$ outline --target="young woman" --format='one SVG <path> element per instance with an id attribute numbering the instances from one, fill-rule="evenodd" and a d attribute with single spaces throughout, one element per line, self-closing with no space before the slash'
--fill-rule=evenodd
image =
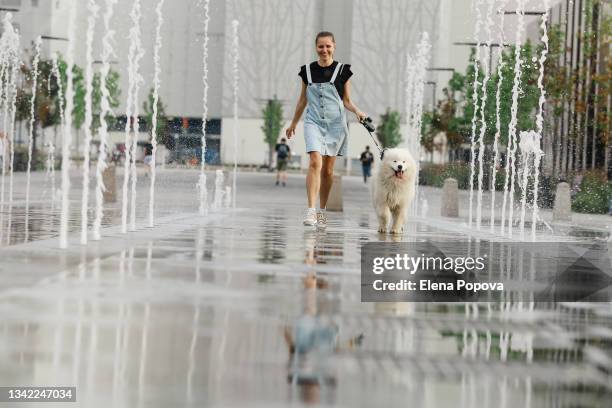
<path id="1" fill-rule="evenodd" d="M 318 60 L 308 65 L 302 66 L 299 75 L 302 79 L 302 88 L 293 119 L 286 131 L 286 137 L 291 138 L 295 133 L 295 129 L 305 109 L 304 132 L 307 152 L 310 160 L 306 183 L 308 206 L 303 225 L 316 225 L 319 229 L 327 226 L 326 206 L 333 181 L 333 170 L 336 157 L 345 155 L 348 142 L 348 129 L 345 109 L 354 113 L 360 122 L 368 116 L 360 111 L 351 100 L 350 91 L 350 79 L 352 73 L 349 65 L 334 61 L 335 41 L 332 32 L 319 32 L 316 37 L 315 42 Z M 317 194 L 320 199 L 320 210 L 316 212 L 315 205 Z"/>

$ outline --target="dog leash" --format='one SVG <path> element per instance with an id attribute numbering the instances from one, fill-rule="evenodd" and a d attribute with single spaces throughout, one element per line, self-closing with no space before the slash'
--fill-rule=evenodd
<path id="1" fill-rule="evenodd" d="M 382 162 L 384 155 L 384 151 L 387 149 L 382 149 L 376 140 L 372 133 L 375 129 L 373 125 L 372 124 L 372 119 L 369 117 L 367 117 L 360 121 L 360 122 L 368 132 L 373 141 L 380 153 L 380 159 Z"/>

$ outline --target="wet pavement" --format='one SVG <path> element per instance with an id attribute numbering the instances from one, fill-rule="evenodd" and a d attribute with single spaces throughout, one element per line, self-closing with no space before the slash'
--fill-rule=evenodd
<path id="1" fill-rule="evenodd" d="M 146 204 L 138 208 L 139 230 L 124 236 L 116 225 L 120 219 L 119 205 L 109 208 L 102 240 L 83 247 L 73 234 L 69 250 L 57 249 L 57 213 L 42 196 L 29 218 L 32 227 L 26 240 L 20 190 L 11 213 L 11 234 L 6 228 L 6 210 L 0 268 L 0 385 L 77 386 L 77 402 L 43 406 L 122 407 L 159 407 L 200 406 L 223 407 L 331 406 L 506 407 L 607 407 L 612 397 L 612 305 L 608 303 L 534 303 L 510 297 L 496 303 L 360 303 L 360 251 L 363 244 L 380 240 L 366 190 L 359 178 L 344 178 L 344 213 L 330 213 L 328 231 L 318 231 L 301 226 L 304 176 L 290 176 L 288 187 L 274 187 L 272 174 L 239 173 L 237 209 L 212 211 L 205 217 L 197 216 L 196 172 L 170 170 L 160 174 L 156 228 L 144 228 Z M 404 239 L 458 241 L 468 239 L 462 222 L 431 219 L 411 219 Z M 76 208 L 70 220 L 72 231 L 79 232 L 79 217 Z M 146 179 L 139 188 L 138 196 L 143 199 L 148 191 Z M 519 279 L 510 272 L 506 278 L 511 282 Z"/>

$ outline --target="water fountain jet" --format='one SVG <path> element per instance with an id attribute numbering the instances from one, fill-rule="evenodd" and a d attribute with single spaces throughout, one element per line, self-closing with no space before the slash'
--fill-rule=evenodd
<path id="1" fill-rule="evenodd" d="M 30 115 L 28 141 L 28 157 L 26 181 L 26 196 L 25 219 L 25 233 L 24 242 L 27 242 L 29 237 L 29 205 L 30 197 L 31 169 L 33 149 L 35 119 L 35 108 L 36 94 L 39 72 L 40 48 L 42 39 L 39 35 L 34 42 L 34 56 L 32 64 L 32 94 L 30 106 Z"/>
<path id="2" fill-rule="evenodd" d="M 64 249 L 68 247 L 68 240 L 67 236 L 68 232 L 69 201 L 70 181 L 69 173 L 71 164 L 70 151 L 72 140 L 72 118 L 74 106 L 74 90 L 73 77 L 74 55 L 75 38 L 76 18 L 77 2 L 73 1 L 70 7 L 68 26 L 68 45 L 66 54 L 66 75 L 67 79 L 66 94 L 66 105 L 63 129 L 62 148 L 62 164 L 61 173 L 62 177 L 61 198 L 60 233 L 59 240 L 59 246 Z"/>
<path id="3" fill-rule="evenodd" d="M 85 79 L 86 90 L 85 91 L 85 118 L 84 123 L 85 139 L 83 149 L 84 162 L 83 163 L 82 197 L 81 208 L 81 244 L 86 245 L 88 238 L 88 216 L 89 196 L 90 154 L 92 135 L 92 129 L 91 129 L 93 118 L 92 105 L 93 83 L 93 40 L 94 30 L 99 8 L 96 4 L 95 0 L 88 0 L 87 8 L 89 13 L 87 21 L 86 46 L 86 56 Z"/>
<path id="4" fill-rule="evenodd" d="M 163 17 L 162 10 L 165 0 L 159 0 L 156 9 L 156 14 L 157 20 L 155 40 L 154 55 L 153 59 L 155 68 L 154 75 L 153 102 L 152 124 L 151 135 L 152 152 L 151 175 L 151 179 L 149 197 L 149 213 L 148 215 L 149 227 L 154 227 L 154 210 L 155 194 L 156 172 L 157 135 L 157 122 L 159 94 L 161 69 L 160 64 L 160 52 L 162 45 L 161 29 L 163 22 Z"/>
<path id="5" fill-rule="evenodd" d="M 209 38 L 208 33 L 209 19 L 210 21 L 209 10 L 209 0 L 205 0 L 203 5 L 204 13 L 203 65 L 203 101 L 202 127 L 201 146 L 201 152 L 200 175 L 199 184 L 200 192 L 199 201 L 200 199 L 199 210 L 200 215 L 205 215 L 208 206 L 207 203 L 206 178 L 205 172 L 206 136 L 206 124 L 208 113 L 208 44 Z"/>
<path id="6" fill-rule="evenodd" d="M 110 94 L 106 84 L 110 68 L 109 60 L 113 53 L 112 43 L 114 32 L 111 28 L 110 23 L 113 13 L 113 7 L 119 0 L 106 0 L 106 10 L 104 16 L 104 26 L 105 34 L 102 39 L 102 57 L 101 55 L 102 67 L 100 73 L 101 100 L 100 123 L 99 133 L 100 139 L 99 150 L 96 171 L 96 215 L 93 226 L 93 240 L 100 240 L 101 236 L 101 226 L 103 214 L 103 194 L 105 190 L 103 179 L 103 173 L 107 166 L 106 160 L 107 156 L 108 140 L 108 132 L 106 124 L 106 116 L 111 112 L 110 101 Z"/>

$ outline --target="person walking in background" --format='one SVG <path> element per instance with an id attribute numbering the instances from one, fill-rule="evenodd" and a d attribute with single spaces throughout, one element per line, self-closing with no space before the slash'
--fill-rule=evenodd
<path id="1" fill-rule="evenodd" d="M 0 132 L 0 173 L 4 173 L 4 160 L 5 142 L 5 134 L 2 132 Z"/>
<path id="2" fill-rule="evenodd" d="M 292 122 L 286 130 L 286 136 L 290 139 L 294 134 L 298 123 L 305 109 L 304 132 L 306 151 L 309 156 L 309 166 L 306 180 L 307 208 L 303 224 L 323 229 L 327 226 L 326 206 L 333 181 L 333 171 L 336 157 L 345 155 L 348 143 L 348 130 L 346 110 L 354 113 L 359 121 L 368 117 L 351 101 L 351 83 L 349 79 L 352 75 L 350 64 L 343 64 L 333 59 L 336 43 L 332 32 L 323 31 L 317 34 L 315 44 L 318 60 L 301 67 L 299 74 L 302 80 L 302 86 Z M 318 195 L 321 209 L 317 212 L 315 204 Z"/>
<path id="3" fill-rule="evenodd" d="M 155 163 L 153 163 L 153 145 L 149 142 L 150 143 L 146 143 L 144 148 L 145 152 L 144 160 L 143 160 L 146 169 L 145 176 L 149 176 L 152 172 Z"/>
<path id="4" fill-rule="evenodd" d="M 370 146 L 366 146 L 365 151 L 361 153 L 360 160 L 362 165 L 362 169 L 364 181 L 364 183 L 368 183 L 367 182 L 368 177 L 371 177 L 371 166 L 374 160 L 374 157 L 370 150 Z"/>
<path id="5" fill-rule="evenodd" d="M 281 181 L 284 188 L 287 181 L 287 175 L 286 171 L 291 155 L 290 147 L 287 144 L 285 138 L 282 138 L 280 142 L 276 145 L 275 149 L 277 156 L 277 172 L 276 185 L 278 186 Z"/>

